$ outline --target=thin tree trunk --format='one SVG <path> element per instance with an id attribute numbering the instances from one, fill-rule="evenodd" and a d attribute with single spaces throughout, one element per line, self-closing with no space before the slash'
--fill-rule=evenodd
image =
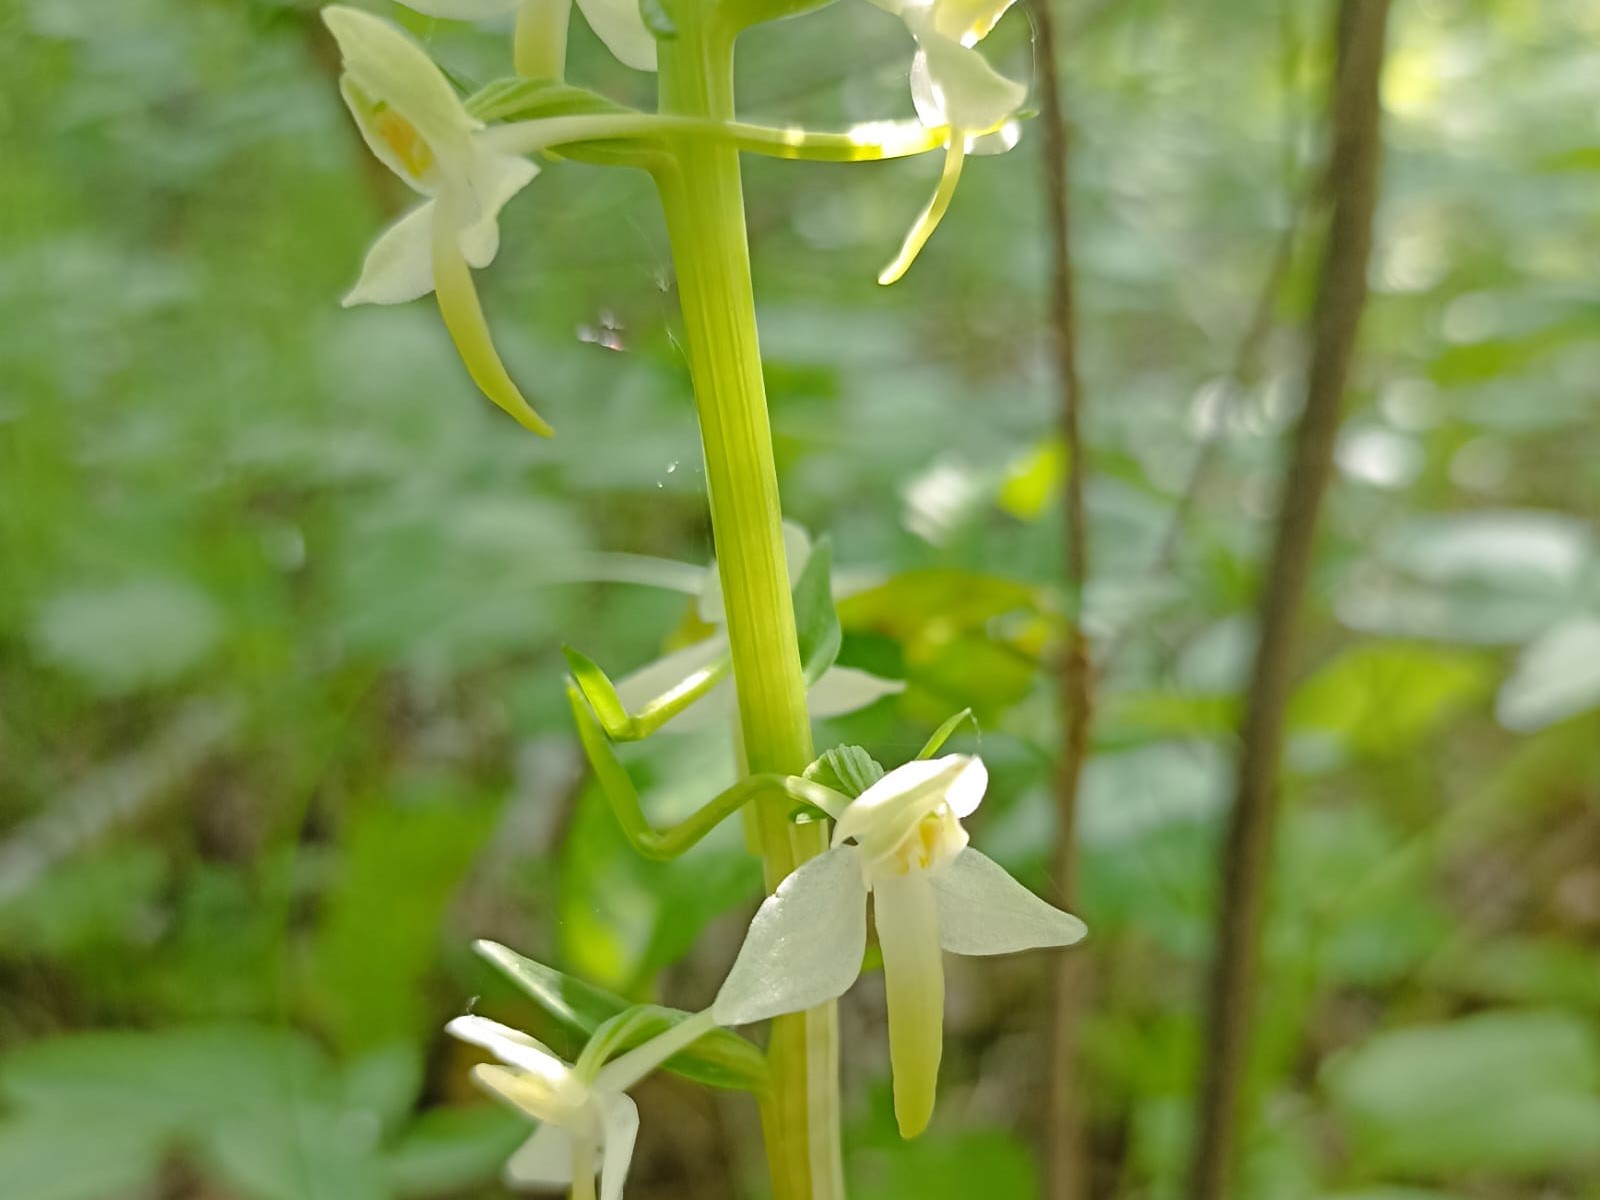
<path id="1" fill-rule="evenodd" d="M 1293 656 L 1300 609 L 1310 573 L 1319 511 L 1331 477 L 1344 395 L 1366 298 L 1381 154 L 1380 82 L 1390 0 L 1339 0 L 1337 54 L 1330 107 L 1330 148 L 1326 193 L 1331 207 L 1314 310 L 1304 406 L 1295 431 L 1292 458 L 1280 500 L 1273 546 L 1259 606 L 1259 641 L 1246 695 L 1236 787 L 1222 852 L 1219 942 L 1210 982 L 1197 1137 L 1188 1194 L 1191 1200 L 1230 1200 L 1248 1067 L 1266 892 L 1271 872 L 1284 716 L 1293 681 Z"/>
<path id="2" fill-rule="evenodd" d="M 1076 907 L 1078 865 L 1077 810 L 1082 771 L 1088 755 L 1093 686 L 1092 669 L 1081 619 L 1084 589 L 1088 574 L 1088 531 L 1084 497 L 1087 466 L 1081 427 L 1083 392 L 1077 359 L 1076 318 L 1070 235 L 1069 167 L 1070 139 L 1060 81 L 1054 20 L 1048 0 L 1036 0 L 1032 8 L 1037 34 L 1037 73 L 1044 144 L 1044 178 L 1051 239 L 1050 324 L 1059 397 L 1058 426 L 1063 455 L 1064 562 L 1067 608 L 1063 639 L 1056 665 L 1061 744 L 1054 779 L 1056 827 L 1051 864 L 1057 903 L 1069 911 Z M 1089 1159 L 1082 1104 L 1080 1035 L 1088 981 L 1088 960 L 1082 950 L 1056 954 L 1053 964 L 1048 1094 L 1045 1130 L 1046 1183 L 1048 1200 L 1084 1200 L 1089 1194 Z"/>

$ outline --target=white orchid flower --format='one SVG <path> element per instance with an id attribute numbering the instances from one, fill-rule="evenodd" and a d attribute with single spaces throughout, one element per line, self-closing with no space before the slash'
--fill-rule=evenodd
<path id="1" fill-rule="evenodd" d="M 573 0 L 399 0 L 409 8 L 439 18 L 472 21 L 517 13 L 515 41 L 518 72 L 534 77 L 560 79 L 564 65 L 567 24 Z M 656 40 L 645 24 L 636 0 L 576 0 L 577 6 L 596 35 L 619 61 L 630 67 L 646 71 L 656 70 Z"/>
<path id="2" fill-rule="evenodd" d="M 674 570 L 650 569 L 654 560 L 634 560 L 643 569 L 630 577 L 681 589 L 684 584 L 698 589 L 698 615 L 701 622 L 716 629 L 709 637 L 664 656 L 618 681 L 617 696 L 631 712 L 682 683 L 685 679 L 722 659 L 731 650 L 724 627 L 726 616 L 721 580 L 715 563 L 703 569 L 674 564 L 660 564 Z M 864 708 L 882 698 L 905 690 L 903 681 L 884 679 L 858 669 L 833 665 L 808 689 L 808 710 L 817 719 L 839 716 Z M 697 703 L 670 720 L 664 727 L 681 733 L 716 725 L 735 710 L 732 680 L 721 683 Z M 790 581 L 798 580 L 811 554 L 812 544 L 807 532 L 794 522 L 784 522 L 783 537 Z M 835 590 L 835 598 L 848 593 L 852 585 L 842 580 Z"/>
<path id="3" fill-rule="evenodd" d="M 469 269 L 488 266 L 499 246 L 498 214 L 507 201 L 535 178 L 538 168 L 528 159 L 491 142 L 422 47 L 398 27 L 362 11 L 337 5 L 322 12 L 343 56 L 342 94 L 373 154 L 426 199 L 385 230 L 370 249 L 359 280 L 343 301 L 344 305 L 401 303 L 435 292 L 446 325 L 472 378 L 487 396 L 531 431 L 547 436 L 552 429 L 535 413 L 510 377 L 492 343 Z"/>
<path id="4" fill-rule="evenodd" d="M 944 168 L 933 197 L 913 225 L 894 260 L 879 274 L 879 284 L 892 284 L 904 275 L 944 216 L 957 186 L 967 153 L 999 153 L 1014 147 L 1019 137 L 1013 117 L 1026 98 L 1027 88 L 995 71 L 974 47 L 990 31 L 1015 0 L 875 0 L 879 5 L 901 17 L 919 45 L 910 73 L 913 101 L 920 120 L 930 128 L 949 126 Z"/>
<path id="5" fill-rule="evenodd" d="M 993 861 L 970 847 L 960 820 L 976 809 L 988 784 L 985 766 L 976 756 L 952 755 L 908 763 L 886 774 L 833 815 L 837 821 L 830 850 L 800 867 L 763 903 L 712 1010 L 719 1024 L 738 1025 L 810 1008 L 842 995 L 859 975 L 866 943 L 866 910 L 870 893 L 884 968 L 895 1109 L 902 1136 L 920 1134 L 931 1116 L 941 1055 L 944 987 L 941 950 L 966 955 L 990 955 L 1075 943 L 1087 932 L 1081 920 L 1038 899 Z"/>
<path id="6" fill-rule="evenodd" d="M 622 1193 L 639 1124 L 638 1109 L 626 1091 L 672 1056 L 715 1027 L 709 1012 L 679 1022 L 667 1031 L 588 1073 L 568 1065 L 542 1044 L 522 1032 L 473 1014 L 450 1021 L 447 1033 L 491 1052 L 500 1062 L 473 1067 L 474 1081 L 541 1125 L 507 1162 L 504 1175 L 511 1186 L 555 1190 L 571 1189 L 572 1200 L 594 1200 L 596 1174 L 599 1178 L 599 1200 L 618 1200 Z"/>

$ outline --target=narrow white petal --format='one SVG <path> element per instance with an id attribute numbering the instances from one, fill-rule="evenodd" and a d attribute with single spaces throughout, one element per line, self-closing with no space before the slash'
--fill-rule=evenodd
<path id="1" fill-rule="evenodd" d="M 603 1162 L 600 1174 L 600 1200 L 620 1200 L 633 1154 L 639 1123 L 638 1109 L 633 1100 L 625 1095 L 617 1094 L 604 1097 L 602 1111 L 602 1134 Z"/>
<path id="2" fill-rule="evenodd" d="M 840 846 L 803 865 L 780 884 L 756 914 L 740 953 L 712 1008 L 718 1024 L 739 1025 L 810 1008 L 842 995 L 858 977 L 866 940 L 866 888 L 857 849 Z"/>
<path id="3" fill-rule="evenodd" d="M 447 1023 L 446 1032 L 458 1039 L 486 1050 L 505 1063 L 526 1072 L 548 1079 L 562 1079 L 571 1074 L 570 1069 L 548 1048 L 526 1033 L 477 1015 L 464 1015 Z"/>
<path id="4" fill-rule="evenodd" d="M 547 1122 L 540 1125 L 529 1139 L 525 1141 L 507 1162 L 504 1172 L 507 1182 L 518 1187 L 554 1189 L 567 1187 L 572 1181 L 572 1136 L 560 1126 Z"/>
<path id="5" fill-rule="evenodd" d="M 680 684 L 692 674 L 710 665 L 730 652 L 726 636 L 719 633 L 681 649 L 671 652 L 629 674 L 616 684 L 616 690 L 625 708 L 633 712 Z M 677 724 L 696 705 L 669 722 L 667 727 L 680 728 Z"/>
<path id="6" fill-rule="evenodd" d="M 837 716 L 860 710 L 886 696 L 902 692 L 906 688 L 903 681 L 884 679 L 854 668 L 835 666 L 826 671 L 808 691 L 808 704 L 812 718 L 820 719 Z"/>
<path id="7" fill-rule="evenodd" d="M 397 304 L 416 299 L 431 292 L 434 286 L 432 254 L 432 225 L 436 208 L 435 202 L 430 200 L 409 211 L 382 232 L 367 253 L 359 280 L 341 302 L 347 307 L 362 304 Z"/>
<path id="8" fill-rule="evenodd" d="M 948 788 L 945 798 L 947 804 L 956 817 L 965 818 L 978 808 L 986 791 L 988 783 L 987 769 L 981 759 L 975 756 L 967 756 L 967 763 Z"/>
<path id="9" fill-rule="evenodd" d="M 591 28 L 617 59 L 627 66 L 644 71 L 656 70 L 657 52 L 655 38 L 645 25 L 636 0 L 577 0 L 578 6 Z"/>
<path id="10" fill-rule="evenodd" d="M 1088 930 L 1080 919 L 1046 903 L 1009 875 L 1002 867 L 978 851 L 968 848 L 930 878 L 937 903 L 941 943 L 946 950 L 965 955 L 998 955 L 1034 948 L 1070 945 L 1082 939 Z"/>
<path id="11" fill-rule="evenodd" d="M 610 1061 L 596 1075 L 593 1086 L 596 1091 L 611 1094 L 623 1092 L 656 1069 L 668 1059 L 689 1046 L 716 1027 L 715 1016 L 708 1010 L 685 1018 L 670 1029 Z"/>
<path id="12" fill-rule="evenodd" d="M 883 957 L 895 1112 L 902 1137 L 914 1137 L 926 1128 L 934 1106 L 942 1047 L 944 980 L 936 903 L 927 875 L 921 871 L 876 880 L 873 890 L 875 921 Z"/>
<path id="13" fill-rule="evenodd" d="M 406 7 L 423 14 L 439 18 L 469 21 L 481 20 L 511 12 L 518 6 L 521 0 L 398 0 Z"/>

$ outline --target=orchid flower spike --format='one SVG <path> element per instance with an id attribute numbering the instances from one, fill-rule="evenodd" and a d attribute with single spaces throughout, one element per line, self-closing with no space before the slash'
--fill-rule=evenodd
<path id="1" fill-rule="evenodd" d="M 709 636 L 683 649 L 668 654 L 625 677 L 617 685 L 618 696 L 629 709 L 636 709 L 677 686 L 690 676 L 729 654 L 724 596 L 716 563 L 703 569 L 685 568 L 694 574 L 675 573 L 650 576 L 673 587 L 680 577 L 698 581 L 698 617 L 715 631 Z M 808 709 L 813 718 L 822 719 L 851 713 L 904 689 L 904 682 L 877 677 L 857 668 L 831 665 L 808 690 Z M 735 704 L 730 680 L 710 692 L 702 700 L 663 727 L 679 733 L 710 727 L 727 718 Z M 812 552 L 811 538 L 800 525 L 786 521 L 783 525 L 784 546 L 790 581 L 799 579 Z"/>
<path id="2" fill-rule="evenodd" d="M 1027 88 L 995 71 L 974 47 L 990 31 L 1015 0 L 873 0 L 902 18 L 918 44 L 910 75 L 913 103 L 925 127 L 950 126 L 945 163 L 936 191 L 908 233 L 896 258 L 879 274 L 879 284 L 892 284 L 905 274 L 942 219 L 953 196 L 967 153 L 999 153 L 1013 148 L 1019 136 L 1013 117 L 1026 98 Z"/>
<path id="3" fill-rule="evenodd" d="M 564 72 L 568 20 L 573 0 L 400 0 L 408 7 L 432 17 L 470 21 L 517 13 L 515 40 L 517 70 L 525 76 L 560 80 Z M 576 0 L 578 7 L 593 31 L 621 63 L 638 70 L 653 71 L 656 67 L 656 43 L 634 0 Z"/>
<path id="4" fill-rule="evenodd" d="M 354 8 L 333 5 L 322 12 L 344 58 L 340 92 L 373 154 L 426 199 L 384 231 L 370 249 L 359 280 L 342 302 L 347 306 L 365 303 L 397 304 L 435 292 L 443 319 L 469 372 L 483 393 L 529 430 L 548 436 L 552 431 L 527 402 L 510 377 L 493 345 L 469 269 L 488 266 L 499 248 L 498 214 L 507 201 L 534 179 L 539 169 L 525 157 L 494 146 L 483 135 L 484 125 L 468 113 L 451 86 L 420 45 L 395 25 Z"/>
<path id="5" fill-rule="evenodd" d="M 942 949 L 965 955 L 993 955 L 1078 942 L 1087 932 L 1082 921 L 1039 900 L 993 861 L 970 847 L 960 820 L 976 809 L 988 784 L 985 766 L 976 756 L 954 755 L 908 763 L 886 774 L 833 815 L 837 821 L 830 850 L 800 867 L 763 903 L 712 1010 L 719 1024 L 738 1025 L 810 1008 L 842 995 L 859 975 L 866 943 L 866 909 L 870 892 L 884 969 L 895 1111 L 902 1136 L 913 1137 L 925 1129 L 932 1112 L 942 1048 L 943 992 Z"/>
<path id="6" fill-rule="evenodd" d="M 639 1124 L 638 1109 L 626 1091 L 670 1058 L 715 1027 L 709 1011 L 683 1020 L 662 1034 L 596 1068 L 571 1067 L 531 1036 L 480 1016 L 466 1015 L 450 1021 L 446 1032 L 492 1053 L 500 1062 L 473 1067 L 473 1081 L 541 1125 L 507 1162 L 504 1175 L 511 1186 L 571 1191 L 574 1200 L 595 1198 L 595 1176 L 599 1175 L 599 1200 L 620 1199 Z"/>

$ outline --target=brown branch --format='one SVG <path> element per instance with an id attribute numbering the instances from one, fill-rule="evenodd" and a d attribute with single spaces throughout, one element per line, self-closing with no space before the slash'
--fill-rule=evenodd
<path id="1" fill-rule="evenodd" d="M 1081 428 L 1083 391 L 1077 358 L 1075 299 L 1070 238 L 1069 162 L 1070 140 L 1061 87 L 1055 27 L 1049 0 L 1033 0 L 1032 9 L 1037 39 L 1037 77 L 1044 144 L 1044 180 L 1051 239 L 1050 327 L 1059 400 L 1058 423 L 1063 455 L 1064 558 L 1067 610 L 1062 643 L 1055 666 L 1061 742 L 1054 780 L 1056 825 L 1051 867 L 1058 905 L 1069 910 L 1075 907 L 1078 869 L 1078 799 L 1083 768 L 1088 755 L 1093 683 L 1089 653 L 1081 618 L 1088 567 L 1088 530 L 1084 496 L 1087 467 Z M 1080 1035 L 1087 989 L 1087 958 L 1080 952 L 1055 955 L 1051 1004 L 1050 1070 L 1045 1130 L 1047 1195 L 1050 1200 L 1081 1200 L 1089 1194 L 1089 1159 L 1082 1106 Z"/>
<path id="2" fill-rule="evenodd" d="M 1329 115 L 1331 139 L 1326 185 L 1330 214 L 1315 302 L 1304 408 L 1296 426 L 1291 463 L 1280 502 L 1273 547 L 1259 606 L 1259 640 L 1246 697 L 1235 795 L 1227 826 L 1221 864 L 1222 900 L 1218 919 L 1219 943 L 1210 983 L 1196 1148 L 1188 1192 L 1190 1200 L 1227 1200 L 1236 1152 L 1250 1046 L 1265 899 L 1273 846 L 1284 715 L 1293 680 L 1292 663 L 1299 612 L 1308 581 L 1321 502 L 1329 484 L 1344 395 L 1366 298 L 1381 154 L 1380 82 L 1390 0 L 1339 0 L 1337 52 Z"/>

